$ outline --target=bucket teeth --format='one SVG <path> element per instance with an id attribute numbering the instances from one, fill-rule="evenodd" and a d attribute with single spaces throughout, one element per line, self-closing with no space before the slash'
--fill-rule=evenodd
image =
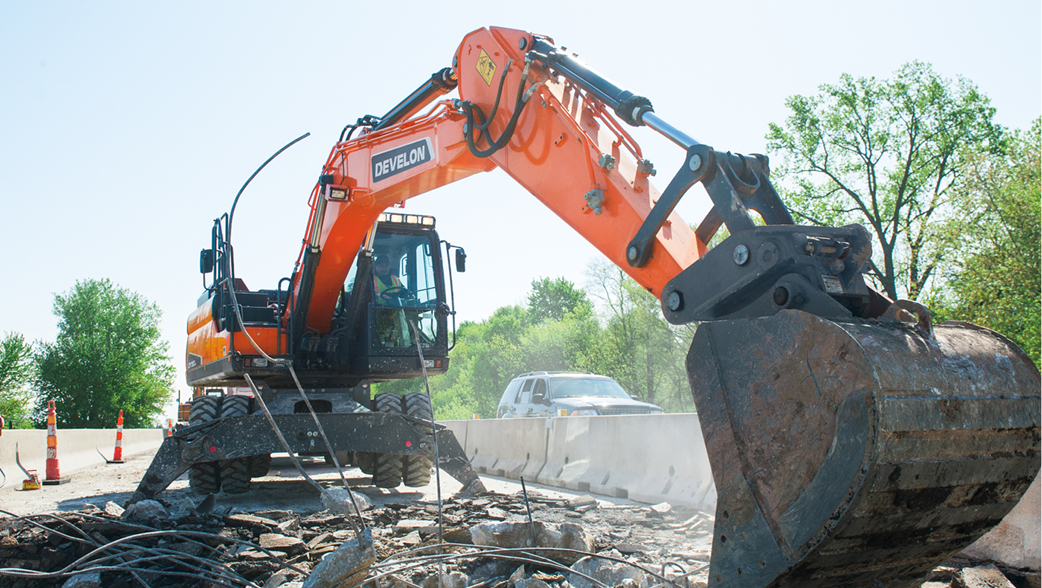
<path id="1" fill-rule="evenodd" d="M 934 567 L 984 534 L 1015 506 L 1039 471 L 1040 383 L 1038 371 L 1016 346 L 994 332 L 963 323 L 934 326 L 932 334 L 911 326 L 873 321 L 834 322 L 797 311 L 784 311 L 772 317 L 701 324 L 688 355 L 688 371 L 716 485 L 719 490 L 709 586 L 917 586 Z"/>

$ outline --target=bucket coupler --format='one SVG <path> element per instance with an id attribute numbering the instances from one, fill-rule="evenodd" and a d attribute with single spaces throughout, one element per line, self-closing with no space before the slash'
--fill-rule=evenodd
<path id="1" fill-rule="evenodd" d="M 286 451 L 263 413 L 226 418 L 185 428 L 165 439 L 138 487 L 132 501 L 151 498 L 165 489 L 194 464 L 240 458 Z M 335 452 L 344 451 L 408 455 L 418 452 L 433 453 L 432 438 L 423 432 L 430 424 L 408 416 L 369 412 L 359 413 L 319 413 L 317 416 Z M 294 453 L 314 453 L 327 451 L 311 414 L 276 414 L 272 416 Z M 453 432 L 442 425 L 435 424 L 435 433 L 439 447 L 439 466 L 468 489 L 478 479 Z"/>
<path id="2" fill-rule="evenodd" d="M 871 258 L 871 236 L 858 224 L 838 228 L 795 225 L 792 216 L 769 181 L 769 161 L 764 155 L 743 155 L 716 151 L 707 145 L 695 144 L 688 147 L 685 161 L 627 246 L 626 259 L 632 267 L 643 267 L 653 254 L 653 243 L 677 204 L 692 186 L 702 183 L 714 205 L 695 231 L 700 242 L 708 244 L 721 227 L 726 227 L 730 235 L 665 285 L 660 299 L 666 320 L 673 324 L 773 315 L 783 309 L 797 309 L 827 317 L 875 317 L 885 311 L 890 301 L 867 286 L 863 277 Z M 767 226 L 756 226 L 750 213 L 756 212 Z"/>
<path id="3" fill-rule="evenodd" d="M 881 315 L 890 302 L 865 284 L 863 272 L 871 256 L 871 241 L 868 232 L 857 224 L 837 228 L 790 225 L 767 225 L 734 233 L 670 281 L 663 290 L 662 307 L 666 319 L 672 324 L 686 324 L 691 322 L 769 316 L 786 309 L 794 309 L 829 318 L 869 317 Z"/>
<path id="4" fill-rule="evenodd" d="M 768 317 L 700 324 L 687 359 L 687 368 L 718 493 L 709 587 L 743 587 L 919 586 L 932 569 L 995 526 L 1018 502 L 1040 470 L 1040 378 L 1034 364 L 1019 348 L 993 331 L 962 322 L 931 326 L 927 310 L 912 303 L 900 302 L 894 305 L 919 314 L 917 325 L 896 321 L 897 310 L 886 313 L 887 320 L 830 320 L 789 309 Z"/>

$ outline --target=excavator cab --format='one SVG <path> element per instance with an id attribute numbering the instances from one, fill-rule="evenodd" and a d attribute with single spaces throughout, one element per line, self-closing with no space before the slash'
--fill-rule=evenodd
<path id="1" fill-rule="evenodd" d="M 346 331 L 342 338 L 350 351 L 342 360 L 350 374 L 377 381 L 421 376 L 420 351 L 428 374 L 442 374 L 448 367 L 449 338 L 454 332 L 451 293 L 445 284 L 441 243 L 434 229 L 434 217 L 409 214 L 384 214 L 373 239 L 372 250 L 359 255 L 350 269 L 338 302 L 331 334 Z"/>
<path id="2" fill-rule="evenodd" d="M 371 241 L 357 255 L 343 283 L 328 330 L 321 333 L 308 328 L 295 337 L 294 321 L 301 321 L 290 278 L 283 278 L 276 289 L 250 291 L 242 279 L 229 277 L 227 257 L 231 255 L 220 228 L 224 219 L 216 219 L 213 246 L 202 251 L 200 269 L 215 276 L 188 322 L 187 380 L 191 386 L 245 386 L 244 374 L 262 378 L 271 386 L 290 388 L 295 384 L 286 369 L 268 360 L 257 347 L 264 349 L 269 357 L 293 360 L 303 385 L 310 388 L 345 388 L 367 381 L 386 381 L 444 373 L 448 367 L 448 355 L 455 330 L 451 278 L 446 285 L 443 254 L 455 251 L 457 271 L 462 269 L 463 250 L 439 239 L 432 216 L 384 213 L 376 224 Z"/>

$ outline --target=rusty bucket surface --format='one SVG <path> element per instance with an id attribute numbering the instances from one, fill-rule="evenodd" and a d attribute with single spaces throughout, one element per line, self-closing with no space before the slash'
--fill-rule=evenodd
<path id="1" fill-rule="evenodd" d="M 769 586 L 918 586 L 934 567 L 981 536 L 1014 507 L 1039 471 L 1040 460 L 1040 378 L 1036 367 L 1019 348 L 997 333 L 966 323 L 947 323 L 932 328 L 927 320 L 913 325 L 891 321 L 832 321 L 788 309 L 772 317 L 701 324 L 688 355 L 687 366 L 719 497 L 708 586 L 764 587 Z"/>

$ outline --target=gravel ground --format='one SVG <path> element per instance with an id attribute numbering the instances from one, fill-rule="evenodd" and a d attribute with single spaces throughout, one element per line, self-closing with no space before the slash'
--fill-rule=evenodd
<path id="1" fill-rule="evenodd" d="M 28 518 L 0 519 L 0 567 L 57 570 L 89 554 L 98 545 L 144 532 L 158 535 L 134 541 L 143 550 L 164 549 L 166 570 L 199 570 L 199 561 L 214 561 L 234 580 L 227 585 L 296 586 L 323 558 L 357 536 L 346 518 L 325 510 L 318 491 L 301 479 L 287 457 L 275 457 L 267 476 L 254 480 L 252 491 L 244 495 L 217 494 L 212 502 L 189 493 L 187 479 L 180 479 L 157 497 L 156 514 L 131 515 L 122 510 L 150 462 L 151 455 L 135 455 L 122 464 L 72 472 L 72 482 L 35 491 L 18 491 L 12 475 L 0 493 L 0 509 Z M 711 551 L 712 514 L 666 505 L 649 505 L 623 499 L 597 497 L 530 484 L 527 503 L 518 482 L 485 476 L 480 477 L 490 492 L 474 497 L 455 496 L 461 485 L 442 474 L 441 528 L 445 542 L 471 544 L 488 525 L 504 537 L 502 547 L 523 546 L 533 530 L 527 514 L 539 529 L 541 546 L 544 531 L 582 534 L 583 549 L 601 557 L 580 561 L 565 556 L 558 564 L 527 564 L 515 557 L 495 559 L 472 552 L 476 547 L 453 547 L 459 557 L 440 566 L 448 588 L 591 588 L 576 570 L 592 575 L 610 587 L 647 588 L 660 584 L 662 579 L 624 564 L 629 563 L 692 587 L 704 586 Z M 371 529 L 377 558 L 374 571 L 400 570 L 380 583 L 383 588 L 436 588 L 439 567 L 429 554 L 422 554 L 410 569 L 404 559 L 415 549 L 438 545 L 438 493 L 434 477 L 428 488 L 387 490 L 370 486 L 370 478 L 352 467 L 345 472 L 352 489 L 374 506 L 364 514 L 365 526 Z M 964 576 L 990 574 L 1017 587 L 1038 586 L 1038 577 L 1011 570 L 988 570 L 979 562 L 953 559 L 935 571 L 926 588 L 965 587 Z M 0 574 L 0 588 L 30 588 L 66 585 L 67 577 L 30 580 Z M 169 573 L 147 579 L 147 586 L 210 586 L 214 583 Z M 340 484 L 338 474 L 319 460 L 307 460 L 308 474 L 330 488 Z M 127 576 L 105 572 L 92 586 L 139 586 Z M 204 560 L 183 560 L 180 568 L 168 562 L 172 553 Z M 199 546 L 184 541 L 189 532 L 199 534 Z M 54 529 L 47 532 L 32 522 Z M 137 558 L 142 552 L 125 552 Z"/>

